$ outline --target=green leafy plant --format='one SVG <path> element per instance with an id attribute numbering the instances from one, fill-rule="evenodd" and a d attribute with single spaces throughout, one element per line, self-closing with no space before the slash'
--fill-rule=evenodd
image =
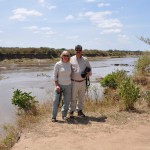
<path id="1" fill-rule="evenodd" d="M 100 81 L 100 82 L 103 87 L 107 87 L 115 89 L 117 87 L 117 83 L 116 83 L 114 74 L 108 74 L 105 78 Z"/>
<path id="2" fill-rule="evenodd" d="M 134 108 L 135 101 L 136 103 L 137 101 L 140 96 L 140 91 L 139 87 L 138 87 L 132 82 L 130 78 L 129 78 L 125 80 L 124 80 L 118 88 L 119 92 L 119 93 L 121 100 L 122 103 L 125 108 L 123 109 L 128 110 L 133 110 Z"/>
<path id="3" fill-rule="evenodd" d="M 26 112 L 30 112 L 28 111 L 33 112 L 31 111 L 35 110 L 35 104 L 39 101 L 35 101 L 34 98 L 36 97 L 31 96 L 31 92 L 27 93 L 17 89 L 17 91 L 16 89 L 13 93 L 12 104 L 13 104 L 19 108 L 17 109 L 24 110 Z"/>
<path id="4" fill-rule="evenodd" d="M 148 107 L 150 107 L 150 91 L 146 91 L 145 97 Z"/>
<path id="5" fill-rule="evenodd" d="M 141 75 L 146 74 L 146 69 L 148 66 L 149 64 L 150 66 L 150 54 L 148 53 L 146 53 L 140 57 L 139 58 L 136 64 L 135 70 L 136 68 L 137 73 Z"/>
<path id="6" fill-rule="evenodd" d="M 123 70 L 118 70 L 115 72 L 111 72 L 113 73 L 109 74 L 104 78 L 100 81 L 101 85 L 104 87 L 108 87 L 114 89 L 116 89 L 125 78 L 127 78 L 127 75 L 125 71 Z"/>

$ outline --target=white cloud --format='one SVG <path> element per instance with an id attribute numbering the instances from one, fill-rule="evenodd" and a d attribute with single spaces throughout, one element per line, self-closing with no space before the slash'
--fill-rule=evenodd
<path id="1" fill-rule="evenodd" d="M 44 3 L 46 1 L 44 0 L 36 0 L 40 3 Z"/>
<path id="2" fill-rule="evenodd" d="M 37 0 L 41 5 L 41 6 L 46 8 L 50 10 L 55 9 L 57 7 L 55 6 L 50 4 L 44 0 Z"/>
<path id="3" fill-rule="evenodd" d="M 100 12 L 87 12 L 83 15 L 89 17 L 91 21 L 96 22 L 101 22 L 101 19 L 104 19 L 105 16 L 112 14 L 112 12 L 110 11 L 104 11 Z"/>
<path id="4" fill-rule="evenodd" d="M 70 20 L 75 18 L 74 17 L 73 15 L 69 15 L 65 17 L 66 20 Z"/>
<path id="5" fill-rule="evenodd" d="M 53 5 L 46 5 L 43 7 L 45 7 L 50 10 L 55 9 L 57 7 Z"/>
<path id="6" fill-rule="evenodd" d="M 121 29 L 104 29 L 101 33 L 101 34 L 105 34 L 116 33 L 120 33 L 121 31 Z"/>
<path id="7" fill-rule="evenodd" d="M 46 31 L 47 30 L 51 30 L 51 28 L 49 27 L 41 27 L 41 30 Z"/>
<path id="8" fill-rule="evenodd" d="M 39 34 L 52 35 L 56 34 L 56 32 L 55 32 L 49 27 L 41 27 L 35 26 L 31 26 L 29 27 L 28 27 L 23 28 L 32 32 L 32 33 Z"/>
<path id="9" fill-rule="evenodd" d="M 119 43 L 125 44 L 129 42 L 129 37 L 127 35 L 123 34 L 119 34 L 118 37 L 118 39 L 117 39 Z"/>
<path id="10" fill-rule="evenodd" d="M 48 31 L 44 33 L 48 35 L 53 35 L 57 33 L 51 30 Z"/>
<path id="11" fill-rule="evenodd" d="M 31 27 L 25 27 L 24 29 L 32 30 L 36 30 L 40 29 L 36 26 L 29 26 Z"/>
<path id="12" fill-rule="evenodd" d="M 88 17 L 91 21 L 93 23 L 100 29 L 102 30 L 101 33 L 103 34 L 107 33 L 105 34 L 112 33 L 117 33 L 121 32 L 123 26 L 119 20 L 120 19 L 111 19 L 107 18 L 108 14 L 109 16 L 113 13 L 110 11 L 103 11 L 99 12 L 87 12 L 84 14 L 82 14 L 83 16 Z"/>
<path id="13" fill-rule="evenodd" d="M 101 7 L 110 6 L 110 4 L 108 3 L 100 3 L 96 6 Z"/>
<path id="14" fill-rule="evenodd" d="M 109 29 L 112 28 L 122 28 L 123 26 L 118 19 L 107 19 L 109 20 L 103 19 L 102 21 L 98 23 L 98 27 L 102 28 L 106 28 L 104 29 L 109 28 Z"/>
<path id="15" fill-rule="evenodd" d="M 19 8 L 17 9 L 16 9 L 12 11 L 13 13 L 13 15 L 9 18 L 12 20 L 17 20 L 22 21 L 26 19 L 28 17 L 34 17 L 35 15 L 35 17 L 39 16 L 37 17 L 42 16 L 42 13 L 39 12 L 35 10 L 28 10 L 24 8 Z"/>
<path id="16" fill-rule="evenodd" d="M 3 33 L 2 29 L 1 31 L 0 29 L 0 33 Z"/>
<path id="17" fill-rule="evenodd" d="M 91 2 L 95 2 L 97 0 L 86 0 L 86 2 L 90 3 Z"/>
<path id="18" fill-rule="evenodd" d="M 77 39 L 79 37 L 76 35 L 72 36 L 66 36 L 66 39 Z"/>

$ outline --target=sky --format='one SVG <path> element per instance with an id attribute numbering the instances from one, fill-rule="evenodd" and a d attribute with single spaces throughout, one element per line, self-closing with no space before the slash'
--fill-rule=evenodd
<path id="1" fill-rule="evenodd" d="M 150 46 L 138 39 L 142 36 L 146 38 L 150 38 L 150 21 L 149 17 L 150 11 L 150 0 L 0 0 L 0 16 L 1 20 L 0 25 L 0 47 L 42 47 L 59 48 L 74 49 L 75 46 L 79 44 L 82 45 L 83 49 L 90 49 L 107 50 L 111 49 L 124 50 L 149 50 Z"/>

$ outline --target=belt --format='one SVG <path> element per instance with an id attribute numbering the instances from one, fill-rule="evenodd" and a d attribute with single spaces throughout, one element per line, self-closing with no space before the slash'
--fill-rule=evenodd
<path id="1" fill-rule="evenodd" d="M 77 82 L 81 82 L 85 81 L 85 79 L 83 80 L 78 80 L 70 79 L 73 81 Z"/>

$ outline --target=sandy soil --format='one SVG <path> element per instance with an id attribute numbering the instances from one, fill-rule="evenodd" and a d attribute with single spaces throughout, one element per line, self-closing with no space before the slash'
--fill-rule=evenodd
<path id="1" fill-rule="evenodd" d="M 67 123 L 61 120 L 61 117 L 58 118 L 59 121 L 55 123 L 52 123 L 49 117 L 47 117 L 39 123 L 34 125 L 33 127 L 24 131 L 21 135 L 20 139 L 14 146 L 11 150 L 150 150 L 150 113 L 144 112 L 145 111 L 141 112 L 131 113 L 127 112 L 123 112 L 106 115 L 107 117 L 100 115 L 90 114 L 84 119 L 76 117 L 75 121 L 70 121 Z"/>

